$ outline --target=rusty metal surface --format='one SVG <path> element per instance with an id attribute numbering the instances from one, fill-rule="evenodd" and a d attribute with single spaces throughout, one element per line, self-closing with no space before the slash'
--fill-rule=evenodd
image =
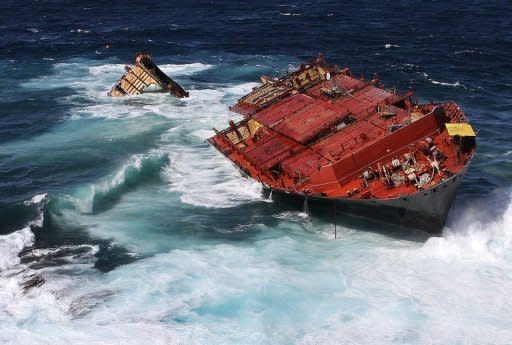
<path id="1" fill-rule="evenodd" d="M 354 78 L 346 67 L 341 70 L 321 65 L 310 64 L 278 80 L 266 78 L 262 79 L 266 84 L 243 97 L 230 109 L 258 122 L 258 129 L 235 144 L 231 132 L 243 127 L 245 122 L 238 123 L 210 138 L 209 142 L 223 153 L 248 175 L 275 190 L 296 194 L 352 200 L 377 199 L 385 200 L 413 194 L 432 188 L 464 169 L 474 154 L 474 141 L 449 136 L 445 124 L 467 122 L 464 114 L 454 102 L 438 104 L 419 104 L 411 92 L 401 94 L 382 88 L 378 80 L 365 80 Z M 283 85 L 292 89 L 282 93 Z"/>

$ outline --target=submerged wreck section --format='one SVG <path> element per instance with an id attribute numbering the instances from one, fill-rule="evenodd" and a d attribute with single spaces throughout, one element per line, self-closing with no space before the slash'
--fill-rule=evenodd
<path id="1" fill-rule="evenodd" d="M 147 87 L 154 86 L 161 89 L 157 91 L 170 92 L 170 93 L 179 98 L 189 97 L 189 93 L 184 90 L 181 86 L 165 74 L 152 60 L 151 55 L 139 53 L 136 57 L 134 66 L 125 66 L 126 71 L 117 83 L 112 88 L 107 95 L 114 97 L 118 97 L 128 95 L 133 95 L 142 94 Z"/>
<path id="2" fill-rule="evenodd" d="M 476 136 L 461 109 L 454 102 L 420 104 L 412 92 L 401 94 L 392 89 L 385 89 L 377 78 L 370 80 L 354 77 L 348 68 L 328 66 L 321 55 L 316 60 L 281 78 L 262 77 L 262 84 L 240 99 L 229 109 L 244 116 L 243 120 L 237 123 L 231 121 L 228 128 L 216 132 L 209 142 L 236 165 L 242 173 L 262 183 L 265 188 L 279 194 L 314 200 L 334 202 L 344 211 L 435 231 L 442 228 L 458 187 L 474 154 Z"/>

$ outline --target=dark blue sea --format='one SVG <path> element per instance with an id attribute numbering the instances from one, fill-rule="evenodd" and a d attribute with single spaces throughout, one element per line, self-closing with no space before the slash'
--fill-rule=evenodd
<path id="1" fill-rule="evenodd" d="M 512 3 L 508 1 L 372 1 L 354 2 L 322 1 L 253 2 L 185 1 L 122 2 L 102 1 L 0 1 L 0 344 L 512 344 Z M 240 119 L 227 108 L 257 83 L 261 74 L 276 76 L 321 52 L 330 63 L 350 67 L 355 75 L 379 76 L 387 87 L 416 91 L 422 101 L 456 100 L 479 134 L 477 155 L 459 191 L 442 234 L 436 237 L 420 231 L 338 215 L 335 241 L 333 221 L 291 205 L 266 199 L 259 184 L 241 177 L 235 168 L 204 140 L 213 134 L 212 127 L 224 128 L 230 119 Z M 152 53 L 155 62 L 191 93 L 187 100 L 156 92 L 114 99 L 105 95 L 140 51 Z"/>

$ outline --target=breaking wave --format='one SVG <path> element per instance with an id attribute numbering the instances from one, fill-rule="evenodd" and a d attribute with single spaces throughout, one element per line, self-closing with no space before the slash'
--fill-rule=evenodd
<path id="1" fill-rule="evenodd" d="M 456 259 L 495 263 L 503 262 L 512 252 L 512 205 L 511 194 L 508 198 L 508 205 L 503 214 L 495 218 L 488 215 L 493 211 L 489 208 L 496 206 L 492 201 L 490 207 L 483 207 L 477 204 L 467 209 L 459 215 L 456 221 L 444 230 L 442 237 L 432 237 L 425 244 L 422 250 L 424 254 L 447 260 Z"/>
<path id="2" fill-rule="evenodd" d="M 19 256 L 23 249 L 34 244 L 35 238 L 34 234 L 32 231 L 32 227 L 42 227 L 44 219 L 43 207 L 43 203 L 46 197 L 46 194 L 39 194 L 41 195 L 36 195 L 31 199 L 24 202 L 25 206 L 34 206 L 38 208 L 38 215 L 35 219 L 31 221 L 23 228 L 9 234 L 0 236 L 0 273 L 7 271 L 18 264 L 20 263 Z"/>
<path id="3" fill-rule="evenodd" d="M 19 253 L 10 265 L 9 270 L 0 270 L 0 319 L 3 323 L 0 334 L 0 343 L 63 343 L 63 341 L 51 341 L 51 335 L 33 329 L 27 333 L 21 325 L 33 324 L 36 328 L 40 326 L 39 322 L 48 323 L 59 322 L 83 315 L 88 312 L 77 302 L 86 303 L 85 298 L 74 303 L 80 293 L 80 288 L 91 282 L 91 273 L 94 277 L 93 265 L 96 259 L 95 255 L 98 250 L 97 246 L 84 245 L 70 246 L 46 249 L 33 249 Z M 32 235 L 22 244 L 26 247 L 33 244 Z M 99 304 L 98 299 L 95 305 L 87 304 L 89 311 Z M 74 277 L 68 273 L 75 273 Z"/>
<path id="4" fill-rule="evenodd" d="M 84 189 L 80 189 L 70 198 L 82 213 L 101 213 L 111 208 L 118 203 L 124 194 L 135 189 L 141 185 L 154 181 L 158 181 L 163 167 L 169 163 L 168 154 L 159 152 L 152 154 L 141 154 L 135 155 L 114 174 L 106 178 L 104 182 L 94 184 Z"/>
<path id="5" fill-rule="evenodd" d="M 0 236 L 0 320 L 7 322 L 1 326 L 0 343 L 46 343 L 47 339 L 35 337 L 28 341 L 19 335 L 19 327 L 13 327 L 9 320 L 25 324 L 41 318 L 47 321 L 61 321 L 67 318 L 66 305 L 77 291 L 77 287 L 84 284 L 87 280 L 86 276 L 75 278 L 67 275 L 71 272 L 78 273 L 87 271 L 91 273 L 96 259 L 95 255 L 99 252 L 99 246 L 86 244 L 76 245 L 68 245 L 52 248 L 33 248 L 35 241 L 34 230 L 43 228 L 45 208 L 50 201 L 46 194 L 39 194 L 23 203 L 28 207 L 37 207 L 39 211 L 38 216 L 23 228 L 7 235 Z M 68 295 L 70 286 L 75 286 L 74 292 Z"/>
<path id="6" fill-rule="evenodd" d="M 0 256 L 0 272 L 5 271 L 19 263 L 19 259 L 18 255 L 24 248 L 29 246 L 34 243 L 35 237 L 31 230 L 31 226 L 28 225 L 22 229 L 9 234 L 0 236 L 0 253 L 2 253 Z"/>
<path id="7" fill-rule="evenodd" d="M 38 205 L 47 197 L 47 193 L 42 194 L 36 195 L 29 200 L 24 201 L 24 205 L 29 206 L 34 205 Z"/>

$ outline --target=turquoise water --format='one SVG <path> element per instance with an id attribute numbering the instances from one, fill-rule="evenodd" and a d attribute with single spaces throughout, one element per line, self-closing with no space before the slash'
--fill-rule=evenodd
<path id="1" fill-rule="evenodd" d="M 161 3 L 153 22 L 144 27 L 118 23 L 130 17 L 128 9 L 109 23 L 105 13 L 117 13 L 112 9 L 94 7 L 70 15 L 74 22 L 31 19 L 23 24 L 7 18 L 0 22 L 5 38 L 1 64 L 3 89 L 0 138 L 0 343 L 27 344 L 371 344 L 506 344 L 512 342 L 512 205 L 510 199 L 512 152 L 509 117 L 511 79 L 505 72 L 510 66 L 510 21 L 495 14 L 504 10 L 480 4 L 480 16 L 460 10 L 459 17 L 437 27 L 427 25 L 402 28 L 400 17 L 376 4 L 350 9 L 355 22 L 349 24 L 340 5 L 321 2 L 312 14 L 305 5 L 281 6 L 262 4 L 249 11 L 224 5 L 209 12 L 206 4 L 184 4 L 180 11 Z M 412 85 L 426 99 L 453 99 L 460 103 L 479 132 L 478 154 L 454 204 L 442 236 L 433 237 L 423 232 L 339 215 L 335 241 L 333 220 L 267 199 L 258 184 L 241 177 L 235 168 L 204 140 L 212 135 L 212 127 L 221 128 L 237 116 L 227 108 L 255 85 L 258 75 L 283 72 L 320 48 L 337 63 L 353 66 L 356 72 L 382 72 L 384 81 L 402 88 Z M 136 43 L 154 49 L 155 61 L 191 93 L 188 99 L 179 100 L 161 93 L 113 99 L 105 95 L 133 57 Z M 306 21 L 314 31 L 273 37 L 272 41 L 255 41 L 253 35 L 299 28 Z M 45 283 L 25 291 L 22 284 L 33 277 L 42 277 Z M 69 12 L 61 7 L 47 4 L 34 13 Z M 202 14 L 203 23 L 181 12 Z M 498 29 L 504 34 L 493 41 L 487 38 Z M 430 24 L 432 16 L 413 13 Z M 478 31 L 466 23 L 479 21 Z M 437 19 L 453 10 L 447 6 Z M 114 51 L 103 48 L 107 39 Z M 339 37 L 341 28 L 350 42 Z M 259 20 L 269 20 L 263 28 L 258 25 Z M 400 9 L 412 16 L 408 5 Z M 358 29 L 367 24 L 366 34 Z"/>

